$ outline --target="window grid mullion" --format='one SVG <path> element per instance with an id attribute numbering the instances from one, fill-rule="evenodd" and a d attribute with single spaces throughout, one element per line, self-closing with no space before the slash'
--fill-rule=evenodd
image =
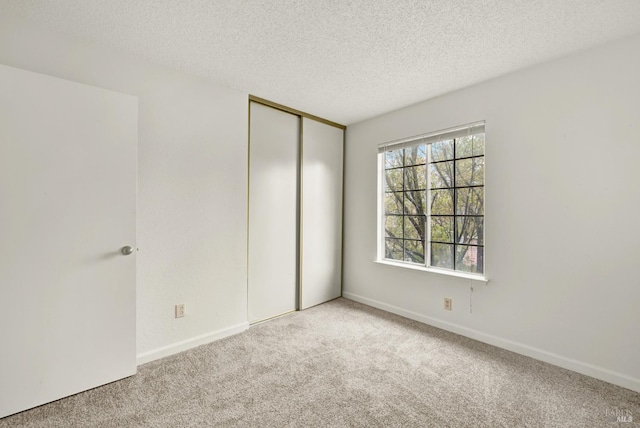
<path id="1" fill-rule="evenodd" d="M 452 184 L 453 198 L 453 242 L 453 252 L 452 256 L 453 266 L 453 271 L 457 270 L 456 267 L 456 253 L 457 231 L 457 205 L 456 178 L 456 145 L 457 139 L 454 138 L 453 143 L 453 176 L 451 186 Z"/>
<path id="2" fill-rule="evenodd" d="M 432 159 L 431 145 L 426 143 L 425 148 L 426 155 L 425 176 L 425 181 L 426 185 L 425 196 L 426 215 L 425 220 L 425 237 L 424 248 L 425 258 L 424 262 L 426 267 L 430 267 L 431 265 L 431 210 L 431 183 L 429 171 Z"/>
<path id="3" fill-rule="evenodd" d="M 464 186 L 442 187 L 429 189 L 432 190 L 447 190 L 455 187 L 455 189 L 468 189 L 484 187 L 484 185 L 468 185 Z M 455 164 L 454 167 L 455 169 Z M 389 193 L 391 192 L 386 192 Z"/>
<path id="4" fill-rule="evenodd" d="M 462 245 L 458 235 L 462 232 L 457 218 L 474 218 L 484 224 L 484 214 L 460 214 L 457 210 L 458 197 L 457 190 L 464 189 L 482 188 L 484 194 L 484 184 L 472 184 L 457 186 L 457 162 L 461 160 L 472 159 L 481 158 L 485 157 L 484 153 L 480 155 L 474 155 L 457 158 L 459 151 L 457 145 L 459 138 L 452 138 L 453 145 L 451 146 L 453 157 L 447 160 L 435 160 L 431 148 L 432 143 L 422 145 L 425 151 L 425 163 L 407 166 L 408 148 L 402 148 L 402 161 L 401 166 L 387 168 L 386 159 L 382 169 L 386 181 L 386 171 L 397 170 L 402 173 L 401 184 L 401 190 L 383 189 L 383 194 L 396 193 L 396 198 L 398 190 L 402 195 L 398 198 L 402 205 L 400 213 L 386 213 L 386 206 L 383 198 L 383 216 L 388 217 L 402 217 L 402 230 L 399 239 L 393 239 L 401 245 L 401 256 L 400 260 L 404 262 L 414 260 L 413 251 L 411 257 L 407 258 L 408 244 L 411 244 L 412 252 L 417 242 L 423 241 L 424 266 L 431 267 L 433 254 L 432 243 L 443 244 L 448 244 L 440 241 L 431 241 L 432 235 L 433 220 L 437 217 L 447 217 L 452 219 L 451 229 L 453 233 L 453 237 L 451 245 L 452 255 L 451 267 L 454 271 L 458 271 L 457 250 Z M 451 199 L 453 205 L 451 214 L 433 215 L 431 203 L 432 193 L 437 190 L 448 190 L 452 192 Z M 432 188 L 432 183 L 430 171 L 434 165 L 445 162 L 452 162 L 451 181 L 448 187 Z M 407 177 L 408 167 L 422 167 L 426 186 L 420 189 L 409 189 L 409 178 L 415 180 L 418 176 L 418 170 L 412 170 L 412 177 Z M 408 219 L 413 216 L 422 217 L 421 219 L 416 218 L 409 222 L 418 228 L 416 221 L 423 224 L 425 230 L 421 240 L 419 236 L 409 239 L 407 233 Z M 420 215 L 420 208 L 412 215 L 413 210 L 408 210 L 407 204 L 412 202 L 418 204 L 414 199 L 418 193 L 422 193 L 425 199 L 424 204 L 424 215 Z M 464 243 L 465 247 L 481 249 L 485 246 L 476 242 L 476 244 Z M 386 253 L 385 232 L 386 219 L 383 223 L 383 247 Z M 413 192 L 411 199 L 408 194 L 409 191 Z"/>
<path id="5" fill-rule="evenodd" d="M 486 156 L 483 154 L 481 155 L 476 155 L 461 157 L 455 160 L 462 160 L 478 158 Z M 446 159 L 430 162 L 434 164 L 449 162 L 453 161 L 455 158 L 453 159 Z"/>
<path id="6" fill-rule="evenodd" d="M 484 247 L 484 244 L 460 244 L 457 246 L 479 247 Z M 454 245 L 453 243 L 449 242 L 433 240 L 431 243 L 442 244 L 450 245 Z"/>
<path id="7" fill-rule="evenodd" d="M 406 212 L 405 214 L 406 206 L 406 149 L 403 149 L 402 157 L 403 161 L 402 176 L 402 214 L 403 212 L 402 221 L 402 261 L 404 262 L 406 257 L 405 256 L 406 247 L 405 230 Z"/>

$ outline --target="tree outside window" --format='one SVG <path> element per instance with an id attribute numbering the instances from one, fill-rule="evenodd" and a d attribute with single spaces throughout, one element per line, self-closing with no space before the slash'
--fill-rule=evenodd
<path id="1" fill-rule="evenodd" d="M 485 133 L 462 136 L 385 151 L 383 157 L 384 188 L 383 192 L 384 258 L 403 262 L 472 273 L 484 273 L 484 157 Z"/>

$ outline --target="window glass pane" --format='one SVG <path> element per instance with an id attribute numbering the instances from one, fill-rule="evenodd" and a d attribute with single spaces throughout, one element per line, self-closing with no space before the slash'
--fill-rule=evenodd
<path id="1" fill-rule="evenodd" d="M 404 239 L 411 239 L 424 240 L 425 234 L 425 216 L 405 216 L 404 219 Z"/>
<path id="2" fill-rule="evenodd" d="M 397 169 L 385 170 L 385 191 L 399 191 L 403 190 L 403 168 L 399 168 Z"/>
<path id="3" fill-rule="evenodd" d="M 403 260 L 403 243 L 402 239 L 398 239 L 386 238 L 385 241 L 385 258 L 389 259 L 398 260 Z"/>
<path id="4" fill-rule="evenodd" d="M 483 217 L 465 217 L 456 217 L 458 238 L 457 243 L 470 244 L 482 245 L 484 244 L 483 229 Z"/>
<path id="5" fill-rule="evenodd" d="M 405 245 L 405 251 L 404 256 L 405 256 L 404 260 L 415 263 L 419 263 L 424 264 L 424 246 L 422 241 L 415 241 L 407 240 L 404 241 Z"/>
<path id="6" fill-rule="evenodd" d="M 429 165 L 430 181 L 430 188 L 438 188 L 453 187 L 453 168 L 454 162 L 450 161 L 446 162 L 431 164 Z"/>
<path id="7" fill-rule="evenodd" d="M 386 192 L 385 195 L 385 214 L 403 214 L 403 192 Z"/>
<path id="8" fill-rule="evenodd" d="M 426 191 L 411 191 L 405 193 L 404 205 L 406 214 L 420 215 L 424 215 L 426 212 Z"/>
<path id="9" fill-rule="evenodd" d="M 454 241 L 453 237 L 454 233 L 453 226 L 454 217 L 436 216 L 431 216 L 430 227 L 430 240 L 433 241 L 448 242 L 453 243 Z"/>
<path id="10" fill-rule="evenodd" d="M 405 181 L 404 185 L 405 190 L 411 190 L 426 189 L 426 166 L 422 165 L 423 166 L 409 167 L 404 168 L 405 174 Z"/>
<path id="11" fill-rule="evenodd" d="M 385 184 L 384 201 L 384 252 L 386 258 L 399 261 L 424 264 L 426 255 L 425 245 L 429 245 L 429 266 L 475 273 L 483 273 L 484 229 L 484 170 L 485 133 L 480 133 L 463 137 L 386 152 L 383 159 Z M 426 242 L 427 235 L 430 242 Z"/>
<path id="12" fill-rule="evenodd" d="M 445 244 L 431 243 L 431 266 L 436 267 L 440 267 L 449 269 L 453 269 L 453 253 L 454 245 L 449 244 Z"/>
<path id="13" fill-rule="evenodd" d="M 405 149 L 405 166 L 417 165 L 426 163 L 426 145 L 422 145 L 414 147 Z"/>
<path id="14" fill-rule="evenodd" d="M 473 137 L 473 155 L 475 156 L 480 155 L 484 155 L 485 139 L 485 135 L 486 134 L 483 133 L 479 134 L 475 134 Z"/>
<path id="15" fill-rule="evenodd" d="M 445 160 L 453 159 L 453 140 L 446 140 L 430 144 L 431 161 L 434 162 Z"/>
<path id="16" fill-rule="evenodd" d="M 386 169 L 398 167 L 403 167 L 403 149 L 399 150 L 389 151 L 385 153 L 385 167 Z"/>
<path id="17" fill-rule="evenodd" d="M 473 135 L 459 138 L 455 139 L 456 158 L 460 158 L 473 156 Z"/>
<path id="18" fill-rule="evenodd" d="M 456 189 L 456 215 L 483 215 L 484 213 L 483 209 L 484 189 L 483 187 L 476 188 Z"/>
<path id="19" fill-rule="evenodd" d="M 434 190 L 430 191 L 431 199 L 430 203 L 431 215 L 453 215 L 453 195 L 454 189 L 445 189 L 443 190 Z"/>
<path id="20" fill-rule="evenodd" d="M 456 245 L 456 270 L 475 273 L 482 273 L 483 257 L 483 247 L 460 245 Z"/>
<path id="21" fill-rule="evenodd" d="M 482 155 L 484 154 L 484 133 L 458 138 L 456 140 L 456 158 L 461 158 Z"/>
<path id="22" fill-rule="evenodd" d="M 391 215 L 385 217 L 385 237 L 402 238 L 403 236 L 403 216 L 397 216 Z"/>
<path id="23" fill-rule="evenodd" d="M 484 157 L 465 159 L 456 161 L 456 186 L 461 186 L 482 185 L 484 182 Z"/>

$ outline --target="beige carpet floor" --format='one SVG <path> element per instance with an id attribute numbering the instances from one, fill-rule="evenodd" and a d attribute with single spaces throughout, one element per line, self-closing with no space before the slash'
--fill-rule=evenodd
<path id="1" fill-rule="evenodd" d="M 85 392 L 0 420 L 0 427 L 390 427 L 621 427 L 640 426 L 640 394 L 341 298 L 323 305 L 257 325 L 240 334 L 141 366 L 136 376 Z M 629 415 L 635 420 L 630 423 L 616 423 L 616 413 Z"/>

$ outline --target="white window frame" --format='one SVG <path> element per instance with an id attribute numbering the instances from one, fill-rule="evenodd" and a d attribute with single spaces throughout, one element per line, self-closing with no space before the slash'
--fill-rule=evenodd
<path id="1" fill-rule="evenodd" d="M 429 272 L 484 282 L 488 282 L 486 256 L 485 250 L 483 260 L 483 273 L 475 273 L 430 266 L 430 235 L 430 226 L 426 228 L 427 237 L 425 239 L 424 264 L 385 258 L 385 161 L 385 152 L 413 147 L 424 144 L 428 145 L 437 142 L 480 133 L 485 133 L 485 121 L 479 121 L 460 126 L 380 144 L 378 148 L 378 180 L 377 184 L 378 192 L 377 223 L 377 257 L 375 262 L 385 265 Z M 431 213 L 430 208 L 430 190 L 426 189 L 427 208 L 426 217 L 428 224 Z M 486 223 L 483 218 L 485 232 L 483 239 L 483 245 L 486 249 Z M 486 201 L 485 183 L 483 184 L 483 195 Z M 427 170 L 429 163 L 429 158 L 427 158 Z M 485 153 L 486 151 L 486 135 L 485 137 Z M 431 187 L 427 183 L 427 188 Z"/>

